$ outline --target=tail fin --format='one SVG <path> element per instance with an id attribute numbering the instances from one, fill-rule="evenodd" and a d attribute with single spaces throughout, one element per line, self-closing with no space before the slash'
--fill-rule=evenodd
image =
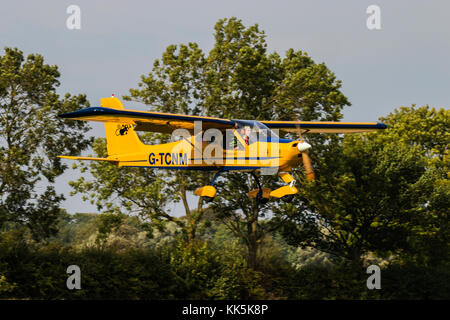
<path id="1" fill-rule="evenodd" d="M 108 156 L 130 153 L 134 153 L 139 152 L 144 150 L 144 144 L 140 140 L 132 125 L 124 123 L 123 124 L 110 122 L 105 122 L 105 129 L 107 144 L 107 148 Z M 124 108 L 120 100 L 114 97 L 104 98 L 100 99 L 100 105 L 103 107 L 117 109 L 124 109 Z"/>

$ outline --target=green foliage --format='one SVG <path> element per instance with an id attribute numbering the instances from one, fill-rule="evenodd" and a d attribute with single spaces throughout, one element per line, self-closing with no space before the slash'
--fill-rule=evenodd
<path id="1" fill-rule="evenodd" d="M 260 247 L 260 265 L 257 271 L 247 267 L 245 246 L 222 224 L 214 220 L 204 235 L 209 240 L 194 240 L 188 243 L 176 235 L 158 234 L 152 239 L 147 238 L 145 245 L 136 245 L 129 241 L 132 235 L 120 231 L 139 226 L 133 217 L 121 219 L 105 215 L 103 223 L 113 226 L 107 240 L 100 247 L 93 240 L 89 245 L 84 238 L 95 239 L 98 231 L 100 215 L 77 214 L 61 220 L 61 230 L 70 230 L 70 243 L 63 244 L 66 236 L 46 244 L 24 241 L 24 233 L 17 229 L 2 233 L 0 237 L 0 298 L 32 299 L 426 299 L 446 299 L 449 295 L 448 266 L 420 266 L 414 261 L 394 260 L 388 264 L 380 263 L 382 290 L 367 290 L 366 285 L 367 275 L 364 268 L 355 269 L 351 264 L 328 258 L 314 250 L 290 247 L 279 237 L 265 236 Z M 73 263 L 81 267 L 81 290 L 70 290 L 66 289 L 67 267 Z M 129 229 L 134 233 L 140 229 Z"/>
<path id="2" fill-rule="evenodd" d="M 167 221 L 171 221 L 182 224 L 178 219 L 169 215 L 165 206 L 170 201 L 177 201 L 177 196 L 171 190 L 171 185 L 167 183 L 165 176 L 169 176 L 167 172 L 162 173 L 156 170 L 150 170 L 143 168 L 121 168 L 113 166 L 108 163 L 97 162 L 88 164 L 84 163 L 75 166 L 80 168 L 82 174 L 89 170 L 94 180 L 88 181 L 82 176 L 76 181 L 69 182 L 73 188 L 75 193 L 80 193 L 87 194 L 83 199 L 88 200 L 93 204 L 96 204 L 99 210 L 106 209 L 109 213 L 113 213 L 119 216 L 124 213 L 133 214 L 139 216 L 143 222 L 148 223 L 148 231 L 152 232 L 153 227 L 159 230 L 163 230 Z M 104 139 L 95 139 L 93 146 L 94 152 L 99 156 L 106 156 L 106 145 Z"/>
<path id="3" fill-rule="evenodd" d="M 409 254 L 415 252 L 424 259 L 435 255 L 433 261 L 448 259 L 448 208 L 449 194 L 447 172 L 441 168 L 447 168 L 443 137 L 448 137 L 437 132 L 443 123 L 448 124 L 448 116 L 444 117 L 444 111 L 431 110 L 427 107 L 417 109 L 405 107 L 383 120 L 391 126 L 386 132 L 346 136 L 342 143 L 333 144 L 319 157 L 316 182 L 304 185 L 301 196 L 292 204 L 278 207 L 278 221 L 285 219 L 283 226 L 284 234 L 291 244 L 310 246 L 337 256 L 344 257 L 360 264 L 363 255 L 371 251 L 383 255 L 389 254 L 393 252 Z M 415 126 L 428 133 L 419 137 Z M 440 136 L 439 142 L 433 140 Z M 424 118 L 424 113 L 431 117 Z M 410 125 L 411 135 L 407 129 Z"/>
<path id="4" fill-rule="evenodd" d="M 6 48 L 0 64 L 0 298 L 19 299 L 448 299 L 450 295 L 448 208 L 450 204 L 449 163 L 449 110 L 426 107 L 402 107 L 381 120 L 390 127 L 385 132 L 346 136 L 312 135 L 307 140 L 315 146 L 311 151 L 317 179 L 307 184 L 302 168 L 293 170 L 302 192 L 290 203 L 258 204 L 246 194 L 257 186 L 253 180 L 238 173 L 228 173 L 217 180 L 218 197 L 206 208 L 201 197 L 194 210 L 187 204 L 187 195 L 200 185 L 208 183 L 209 176 L 196 172 L 171 172 L 133 168 L 120 168 L 101 162 L 77 165 L 83 173 L 90 172 L 94 180 L 88 181 L 83 177 L 71 183 L 72 187 L 104 212 L 100 215 L 80 213 L 72 215 L 57 207 L 62 198 L 51 185 L 66 168 L 56 155 L 65 153 L 76 154 L 88 146 L 89 141 L 82 137 L 88 128 L 83 122 L 64 122 L 55 115 L 88 106 L 85 96 L 66 96 L 61 100 L 55 92 L 59 76 L 56 66 L 45 65 L 40 55 L 29 55 L 26 60 L 19 50 Z M 233 118 L 271 119 L 338 120 L 342 118 L 342 108 L 350 104 L 340 90 L 341 84 L 325 65 L 315 63 L 306 53 L 289 49 L 283 58 L 276 53 L 267 53 L 264 33 L 257 25 L 246 27 L 236 18 L 218 20 L 215 29 L 215 44 L 207 56 L 195 43 L 169 46 L 153 67 L 126 99 L 140 101 L 152 106 L 152 110 Z M 66 289 L 67 267 L 74 264 L 80 266 L 82 273 L 82 290 Z M 367 264 L 378 264 L 381 268 L 381 290 L 367 290 Z M 187 216 L 179 218 L 171 216 L 166 204 L 182 200 Z M 92 146 L 96 156 L 103 157 L 107 154 L 104 139 L 97 139 Z M 141 137 L 146 143 L 167 142 L 167 136 L 147 134 Z M 276 177 L 264 176 L 264 186 L 277 187 Z M 41 183 L 50 184 L 45 191 L 38 192 Z M 47 236 L 47 243 L 33 241 Z"/>
<path id="5" fill-rule="evenodd" d="M 83 245 L 88 238 L 92 237 L 96 233 L 98 228 L 96 222 L 99 214 L 76 213 L 72 215 L 63 210 L 60 215 L 59 219 L 58 228 L 58 233 L 55 237 L 51 239 L 65 245 L 69 245 L 74 246 Z"/>
<path id="6" fill-rule="evenodd" d="M 411 197 L 416 198 L 421 205 L 417 210 L 417 214 L 412 217 L 411 229 L 412 233 L 410 240 L 411 244 L 411 251 L 407 253 L 408 260 L 413 255 L 415 263 L 433 266 L 450 261 L 450 227 L 449 223 L 450 193 L 450 160 L 448 147 L 450 143 L 450 111 L 443 109 L 437 110 L 428 106 L 417 108 L 413 106 L 410 108 L 402 107 L 382 120 L 392 127 L 388 139 L 395 141 L 400 141 L 414 148 L 419 148 L 420 152 L 427 164 L 425 173 L 420 177 L 420 181 L 415 185 Z"/>
<path id="7" fill-rule="evenodd" d="M 137 89 L 130 89 L 130 95 L 123 98 L 144 103 L 154 111 L 213 116 L 229 118 L 274 119 L 292 119 L 294 115 L 306 120 L 337 120 L 342 118 L 341 109 L 350 103 L 340 91 L 341 83 L 325 65 L 315 63 L 306 53 L 290 49 L 283 59 L 277 52 L 268 54 L 265 33 L 256 25 L 247 27 L 237 18 L 219 20 L 215 26 L 215 45 L 207 55 L 194 43 L 168 46 L 161 59 L 155 61 L 151 72 L 142 76 Z M 153 186 L 160 186 L 159 181 L 176 192 L 166 192 L 161 188 L 155 188 L 141 194 L 127 187 L 123 193 L 114 178 L 119 170 L 103 164 L 91 163 L 90 167 L 96 180 L 92 182 L 80 179 L 72 185 L 77 193 L 91 194 L 103 205 L 118 196 L 122 200 L 121 207 L 128 213 L 132 211 L 131 204 L 146 202 L 146 208 L 153 206 L 163 208 L 160 199 L 156 200 L 157 195 L 174 195 L 170 200 L 181 199 L 185 207 L 186 221 L 179 224 L 190 239 L 195 237 L 204 214 L 203 203 L 201 197 L 195 210 L 189 208 L 186 195 L 202 185 L 209 183 L 210 176 L 203 173 L 193 172 L 178 172 L 168 175 L 161 172 L 145 173 L 140 170 L 119 169 L 128 173 L 119 185 L 139 185 L 143 176 L 155 175 L 153 180 L 145 180 L 146 190 Z M 265 234 L 257 222 L 268 211 L 247 198 L 246 192 L 254 188 L 253 183 L 239 174 L 227 174 L 227 181 L 217 182 L 218 194 L 224 196 L 213 205 L 214 211 L 220 214 L 234 232 L 245 241 L 248 248 L 248 262 L 255 268 L 258 242 Z M 170 219 L 166 213 L 158 212 L 151 223 L 161 226 L 158 220 Z M 103 148 L 94 150 L 99 157 L 103 153 Z M 273 179 L 266 180 L 273 183 Z"/>
<path id="8" fill-rule="evenodd" d="M 389 139 L 405 142 L 409 145 L 414 145 L 420 147 L 425 154 L 432 160 L 437 156 L 440 161 L 445 160 L 444 157 L 448 155 L 448 146 L 450 142 L 450 133 L 448 129 L 450 120 L 450 111 L 442 108 L 438 110 L 425 106 L 417 108 L 414 104 L 410 107 L 402 107 L 397 109 L 386 117 L 379 119 L 389 126 Z"/>
<path id="9" fill-rule="evenodd" d="M 185 289 L 184 291 L 187 296 L 181 297 L 185 299 L 203 299 L 208 298 L 208 291 L 218 273 L 220 267 L 219 262 L 219 256 L 212 250 L 207 242 L 203 242 L 198 240 L 195 240 L 187 244 L 182 241 L 175 242 L 175 248 L 174 253 L 171 257 L 170 264 L 174 266 L 176 276 L 181 280 Z"/>
<path id="10" fill-rule="evenodd" d="M 117 214 L 105 213 L 106 214 L 101 214 L 98 218 L 98 232 L 96 240 L 97 245 L 98 244 L 104 244 L 106 241 L 109 234 L 114 231 L 118 229 L 122 223 L 124 218 L 125 218 L 125 215 L 121 214 Z"/>
<path id="11" fill-rule="evenodd" d="M 5 53 L 0 58 L 0 229 L 7 223 L 25 224 L 30 230 L 35 238 L 44 238 L 56 232 L 55 224 L 59 211 L 59 203 L 63 200 L 63 196 L 57 193 L 53 186 L 56 177 L 62 174 L 67 167 L 57 156 L 65 153 L 76 154 L 88 147 L 90 141 L 83 136 L 89 128 L 87 124 L 80 122 L 66 122 L 57 117 L 58 114 L 77 110 L 81 107 L 89 105 L 85 95 L 72 96 L 67 93 L 62 100 L 56 92 L 60 76 L 57 66 L 46 65 L 42 56 L 38 54 L 31 54 L 25 59 L 22 52 L 15 48 L 5 48 Z"/>
<path id="12" fill-rule="evenodd" d="M 266 48 L 265 33 L 256 25 L 246 28 L 239 19 L 232 18 L 220 20 L 216 25 L 215 44 L 206 60 L 205 67 L 206 81 L 205 89 L 207 93 L 204 103 L 208 115 L 228 118 L 270 120 L 270 119 L 291 120 L 298 116 L 304 120 L 339 120 L 342 116 L 341 111 L 343 107 L 350 104 L 340 90 L 341 84 L 324 64 L 317 64 L 305 53 L 291 49 L 287 51 L 286 57 L 282 59 L 276 52 L 268 55 Z M 224 179 L 217 182 L 216 187 L 220 196 L 212 205 L 213 209 L 237 236 L 242 239 L 248 248 L 248 262 L 251 267 L 257 267 L 257 256 L 258 244 L 267 232 L 258 221 L 268 213 L 270 208 L 258 205 L 254 200 L 249 200 L 247 193 L 257 187 L 255 183 L 241 173 L 228 173 Z M 274 177 L 265 177 L 262 182 L 266 186 L 275 188 Z"/>
<path id="13" fill-rule="evenodd" d="M 0 296 L 1 296 L 8 293 L 13 291 L 17 286 L 14 284 L 9 283 L 4 275 L 0 275 Z"/>
<path id="14" fill-rule="evenodd" d="M 15 247 L 9 248 L 4 245 L 0 246 L 0 259 L 8 262 L 1 271 L 9 282 L 15 285 L 6 292 L 0 292 L 2 298 L 63 299 L 159 299 L 173 297 L 172 293 L 178 285 L 175 281 L 169 265 L 157 252 L 137 250 L 130 250 L 125 254 L 112 251 L 93 248 L 87 248 L 80 251 L 54 244 L 41 248 Z M 67 267 L 74 264 L 78 265 L 82 272 L 82 289 L 71 291 L 67 289 L 66 282 L 68 275 L 66 271 Z"/>
<path id="15" fill-rule="evenodd" d="M 181 240 L 162 248 L 130 249 L 119 251 L 112 247 L 87 247 L 76 249 L 56 243 L 39 246 L 22 243 L 10 237 L 10 240 L 4 238 L 0 244 L 0 261 L 6 261 L 0 265 L 0 298 L 65 299 L 236 299 L 265 298 L 269 297 L 263 287 L 263 274 L 246 268 L 243 256 L 223 255 L 226 251 L 219 251 L 206 242 L 197 240 L 187 243 Z M 82 282 L 82 289 L 70 291 L 66 287 L 67 274 L 65 269 L 74 263 L 81 268 Z"/>
<path id="16" fill-rule="evenodd" d="M 450 295 L 450 271 L 449 264 L 426 265 L 420 264 L 413 260 L 409 259 L 402 261 L 395 261 L 382 270 L 382 290 L 380 294 L 383 299 L 392 299 L 425 300 L 433 299 L 448 300 Z"/>

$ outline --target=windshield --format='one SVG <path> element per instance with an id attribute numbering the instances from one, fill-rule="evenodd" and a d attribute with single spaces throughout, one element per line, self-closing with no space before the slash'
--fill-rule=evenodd
<path id="1" fill-rule="evenodd" d="M 270 141 L 270 139 L 278 138 L 278 136 L 266 126 L 260 122 L 251 120 L 235 120 L 237 125 L 236 130 L 240 134 L 244 141 L 248 141 L 250 143 L 257 141 Z"/>

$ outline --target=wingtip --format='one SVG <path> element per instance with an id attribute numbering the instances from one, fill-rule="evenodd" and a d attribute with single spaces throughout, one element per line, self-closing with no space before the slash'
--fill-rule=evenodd
<path id="1" fill-rule="evenodd" d="M 90 107 L 86 108 L 71 112 L 60 114 L 58 114 L 58 117 L 63 118 L 76 118 L 90 113 L 91 115 L 92 113 L 94 114 L 103 112 L 107 108 L 95 106 L 96 107 Z"/>
<path id="2" fill-rule="evenodd" d="M 377 128 L 380 129 L 387 129 L 388 127 L 387 125 L 381 122 L 377 122 Z"/>

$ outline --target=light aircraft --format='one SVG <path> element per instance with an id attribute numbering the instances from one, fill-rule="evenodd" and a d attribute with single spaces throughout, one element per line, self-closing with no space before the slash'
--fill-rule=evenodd
<path id="1" fill-rule="evenodd" d="M 279 198 L 289 202 L 298 191 L 294 185 L 295 181 L 290 173 L 292 168 L 303 162 L 308 181 L 314 179 L 313 169 L 307 151 L 312 146 L 303 140 L 302 133 L 356 133 L 386 129 L 386 125 L 380 122 L 364 123 L 353 123 L 318 121 L 266 121 L 226 119 L 210 117 L 141 111 L 125 109 L 119 99 L 112 97 L 101 99 L 100 107 L 90 107 L 58 116 L 68 119 L 104 122 L 108 156 L 104 158 L 69 156 L 58 156 L 67 159 L 105 161 L 120 167 L 142 167 L 167 169 L 216 171 L 216 174 L 209 185 L 203 186 L 195 190 L 194 194 L 212 200 L 216 194 L 214 183 L 221 173 L 229 171 L 247 171 L 255 178 L 258 188 L 249 192 L 249 196 L 256 198 L 259 202 L 264 203 L 271 198 Z M 177 141 L 155 145 L 147 145 L 142 142 L 135 131 L 144 131 L 166 133 L 182 138 Z M 266 174 L 278 173 L 286 185 L 274 190 L 262 187 L 255 172 Z M 275 131 L 296 132 L 300 139 L 296 140 L 279 138 Z"/>

